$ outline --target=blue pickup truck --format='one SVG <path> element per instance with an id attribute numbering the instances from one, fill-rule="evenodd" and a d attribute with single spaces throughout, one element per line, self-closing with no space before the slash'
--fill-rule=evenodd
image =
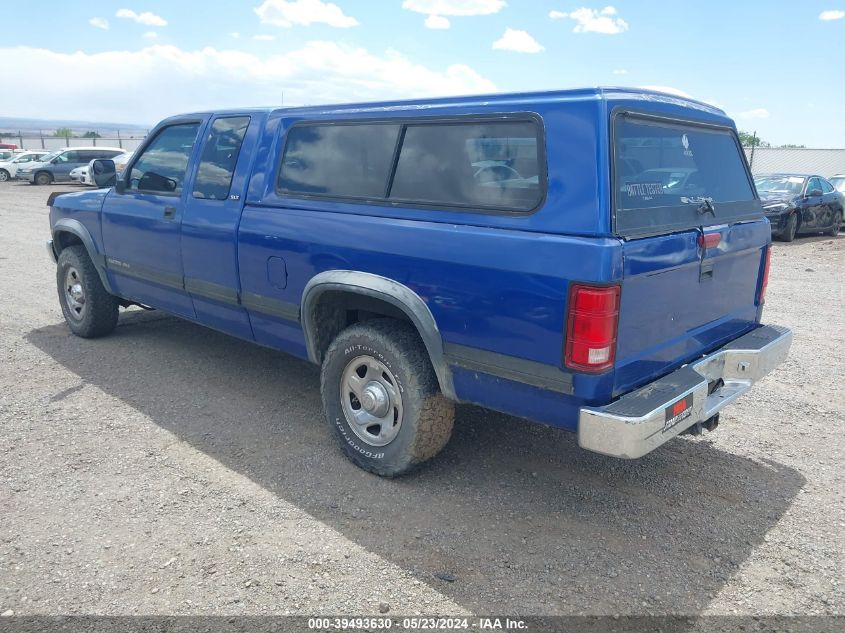
<path id="1" fill-rule="evenodd" d="M 714 429 L 721 410 L 785 359 L 793 337 L 787 328 L 761 324 L 769 268 L 771 232 L 731 120 L 711 105 L 650 91 L 610 88 L 363 104 L 196 113 L 168 118 L 155 128 L 119 177 L 107 159 L 92 164 L 100 190 L 50 196 L 50 254 L 57 263 L 58 298 L 70 331 L 82 337 L 102 337 L 117 327 L 119 308 L 135 304 L 154 308 L 321 365 L 321 395 L 328 423 L 347 456 L 360 467 L 383 476 L 402 475 L 436 454 L 451 437 L 455 402 L 472 403 L 576 432 L 582 448 L 622 458 L 639 458 L 680 433 Z"/>

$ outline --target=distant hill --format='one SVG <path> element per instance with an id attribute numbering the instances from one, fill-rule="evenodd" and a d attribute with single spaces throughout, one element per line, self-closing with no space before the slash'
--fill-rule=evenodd
<path id="1" fill-rule="evenodd" d="M 40 130 L 47 135 L 59 128 L 70 128 L 74 134 L 83 134 L 89 131 L 94 131 L 103 136 L 114 136 L 119 129 L 121 136 L 144 136 L 154 125 L 72 120 L 50 120 L 0 116 L 0 131 L 11 132 L 36 133 Z"/>

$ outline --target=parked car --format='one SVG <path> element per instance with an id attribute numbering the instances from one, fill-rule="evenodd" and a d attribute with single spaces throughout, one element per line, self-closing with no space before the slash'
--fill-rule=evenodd
<path id="1" fill-rule="evenodd" d="M 77 167 L 84 166 L 94 159 L 109 159 L 123 153 L 122 148 L 98 147 L 93 146 L 89 147 L 70 147 L 61 149 L 43 157 L 42 162 L 34 163 L 17 170 L 16 179 L 28 181 L 33 184 L 44 185 L 54 182 L 65 182 L 70 181 L 70 172 Z"/>
<path id="2" fill-rule="evenodd" d="M 126 166 L 130 161 L 134 155 L 134 152 L 125 152 L 117 156 L 112 159 L 115 164 L 115 169 L 117 174 L 120 175 L 124 170 Z"/>
<path id="3" fill-rule="evenodd" d="M 835 189 L 840 192 L 845 193 L 845 174 L 838 174 L 840 175 L 835 175 L 828 179 Z"/>
<path id="4" fill-rule="evenodd" d="M 755 179 L 755 184 L 763 202 L 764 208 L 771 225 L 773 235 L 789 243 L 798 235 L 824 232 L 833 236 L 838 234 L 845 212 L 845 195 L 837 191 L 828 180 L 817 175 L 786 173 L 760 174 Z"/>
<path id="5" fill-rule="evenodd" d="M 787 328 L 761 325 L 769 271 L 771 234 L 732 120 L 716 107 L 650 91 L 615 89 L 585 90 L 336 106 L 197 113 L 169 118 L 155 128 L 119 178 L 111 160 L 94 161 L 93 178 L 108 189 L 51 195 L 49 251 L 55 260 L 60 307 L 72 333 L 97 338 L 115 330 L 120 306 L 147 305 L 321 365 L 321 393 L 327 423 L 346 455 L 361 468 L 386 476 L 402 475 L 439 452 L 452 432 L 455 401 L 473 403 L 577 432 L 581 447 L 621 458 L 639 458 L 680 433 L 715 429 L 720 411 L 785 359 L 793 336 Z M 654 169 L 696 172 L 696 195 L 641 178 Z"/>
<path id="6" fill-rule="evenodd" d="M 5 143 L 0 143 L 0 150 L 17 150 L 18 148 L 17 144 Z"/>
<path id="7" fill-rule="evenodd" d="M 16 154 L 12 149 L 0 149 L 0 161 L 8 161 L 12 159 Z"/>
<path id="8" fill-rule="evenodd" d="M 93 185 L 93 181 L 90 176 L 90 164 L 74 168 L 69 174 L 71 181 L 76 182 L 80 184 Z"/>
<path id="9" fill-rule="evenodd" d="M 28 152 L 15 153 L 7 160 L 0 160 L 0 182 L 4 182 L 14 178 L 18 168 L 28 163 L 31 163 L 40 160 L 50 152 L 44 151 L 26 151 Z"/>

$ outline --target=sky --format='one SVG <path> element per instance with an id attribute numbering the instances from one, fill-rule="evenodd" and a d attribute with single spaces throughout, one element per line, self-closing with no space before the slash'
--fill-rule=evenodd
<path id="1" fill-rule="evenodd" d="M 845 0 L 649 0 L 612 0 L 612 4 L 580 0 L 201 0 L 41 0 L 4 2 L 0 56 L 4 89 L 0 116 L 97 121 L 152 125 L 162 118 L 182 112 L 238 106 L 275 106 L 555 89 L 590 86 L 658 86 L 717 105 L 735 119 L 739 127 L 775 145 L 791 143 L 817 147 L 845 147 Z"/>

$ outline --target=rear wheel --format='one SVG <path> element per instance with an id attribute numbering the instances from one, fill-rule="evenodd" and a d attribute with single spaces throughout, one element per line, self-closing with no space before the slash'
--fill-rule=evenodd
<path id="1" fill-rule="evenodd" d="M 34 183 L 37 185 L 49 185 L 53 180 L 52 175 L 47 172 L 39 172 L 34 179 Z"/>
<path id="2" fill-rule="evenodd" d="M 451 434 L 454 420 L 454 404 L 442 395 L 425 348 L 417 333 L 409 324 L 391 319 L 377 319 L 351 326 L 339 334 L 330 346 L 323 363 L 321 378 L 321 392 L 327 420 L 348 458 L 361 468 L 382 476 L 391 477 L 405 474 L 435 455 L 445 446 Z"/>
<path id="3" fill-rule="evenodd" d="M 118 321 L 119 299 L 106 291 L 92 262 L 85 248 L 79 244 L 63 249 L 58 259 L 57 268 L 57 285 L 60 304 L 67 324 L 73 334 L 85 338 L 95 338 L 105 336 L 114 330 Z"/>
<path id="4" fill-rule="evenodd" d="M 785 242 L 792 242 L 795 238 L 797 233 L 798 225 L 798 218 L 796 212 L 790 215 L 788 220 L 787 225 L 784 231 L 782 238 Z"/>
<path id="5" fill-rule="evenodd" d="M 0 182 L 5 182 L 9 180 L 10 178 L 10 173 L 4 169 L 0 169 Z"/>
<path id="6" fill-rule="evenodd" d="M 827 232 L 828 235 L 835 237 L 839 234 L 842 222 L 842 212 L 837 211 L 834 216 L 834 220 L 832 225 Z"/>

